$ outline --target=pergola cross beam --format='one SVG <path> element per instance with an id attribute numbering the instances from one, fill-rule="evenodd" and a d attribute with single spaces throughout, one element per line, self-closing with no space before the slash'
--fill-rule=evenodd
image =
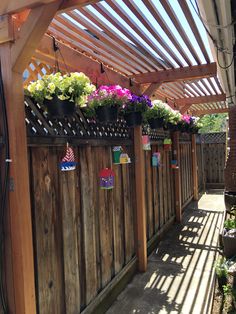
<path id="1" fill-rule="evenodd" d="M 54 2 L 58 2 L 58 0 L 10 0 L 12 1 L 6 0 L 1 0 L 0 5 L 0 16 L 3 15 L 12 14 L 20 12 L 25 10 L 26 9 L 31 9 L 42 5 L 47 4 Z M 69 1 L 64 1 L 64 2 L 59 8 L 57 12 L 57 13 L 61 13 L 65 11 L 70 10 L 98 2 L 100 0 L 67 0 Z"/>
<path id="2" fill-rule="evenodd" d="M 226 99 L 226 95 L 224 94 L 219 94 L 219 95 L 201 96 L 196 97 L 180 98 L 175 100 L 175 103 L 179 106 L 183 106 L 197 104 L 202 104 L 212 102 L 225 101 Z"/>
<path id="3" fill-rule="evenodd" d="M 207 77 L 215 76 L 217 73 L 217 68 L 216 63 L 211 63 L 209 64 L 199 65 L 180 68 L 175 69 L 171 69 L 160 71 L 151 72 L 133 75 L 132 78 L 136 80 L 137 82 L 141 84 L 156 83 L 163 83 L 180 81 L 187 80 L 194 80 Z"/>

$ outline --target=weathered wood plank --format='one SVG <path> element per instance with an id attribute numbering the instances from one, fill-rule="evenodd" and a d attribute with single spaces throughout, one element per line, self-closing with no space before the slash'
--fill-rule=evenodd
<path id="1" fill-rule="evenodd" d="M 132 241 L 133 237 L 133 229 L 129 226 L 132 226 L 132 219 L 131 221 L 132 215 L 132 210 L 130 192 L 131 185 L 129 184 L 131 183 L 129 173 L 129 169 L 130 165 L 122 165 L 122 169 L 123 187 L 123 196 L 124 204 L 123 202 L 124 210 L 124 215 L 125 235 L 125 262 L 126 264 L 130 261 L 133 254 L 133 245 Z"/>
<path id="2" fill-rule="evenodd" d="M 154 228 L 154 233 L 156 233 L 158 231 L 159 227 L 159 194 L 158 174 L 158 168 L 156 167 L 152 167 L 152 184 L 153 202 L 153 214 L 154 220 L 153 218 Z M 157 149 L 157 145 L 152 145 L 152 154 L 158 151 Z"/>
<path id="3" fill-rule="evenodd" d="M 63 314 L 66 312 L 64 295 L 65 295 L 63 280 L 62 241 L 60 203 L 58 197 L 58 158 L 56 149 L 40 148 L 41 149 L 34 148 L 32 151 L 32 172 L 34 194 L 32 195 L 33 199 L 34 221 L 34 237 L 36 246 L 37 284 L 38 304 L 41 314 L 56 313 Z"/>
<path id="4" fill-rule="evenodd" d="M 152 180 L 151 161 L 151 151 L 146 151 L 144 152 L 145 158 L 146 178 L 146 200 L 147 220 L 147 227 L 148 225 L 147 232 L 148 240 L 152 237 L 153 233 L 153 207 L 152 198 L 153 200 L 152 193 Z"/>
<path id="5" fill-rule="evenodd" d="M 79 191 L 78 186 L 77 170 L 73 171 L 60 172 L 60 191 L 62 211 L 62 223 L 63 245 L 64 271 L 65 289 L 65 293 L 66 313 L 80 313 L 80 289 L 79 266 L 79 255 L 78 257 L 79 250 L 77 229 L 78 227 L 78 215 L 77 208 Z"/>
<path id="6" fill-rule="evenodd" d="M 86 291 L 86 304 L 88 304 L 94 297 L 97 293 L 97 272 L 96 249 L 96 244 L 95 223 L 96 225 L 95 216 L 95 209 L 93 200 L 93 196 L 95 191 L 93 191 L 93 185 L 94 175 L 92 165 L 91 147 L 89 146 L 79 150 L 80 161 L 81 165 L 80 171 L 81 193 L 81 203 L 82 207 L 83 227 L 84 247 L 85 265 Z"/>
<path id="7" fill-rule="evenodd" d="M 163 177 L 164 159 L 164 154 L 163 147 L 159 146 L 159 150 L 161 154 L 161 164 L 159 168 L 158 168 L 159 186 L 159 192 L 160 198 L 159 196 L 160 202 L 160 211 L 159 209 L 160 217 L 160 229 L 163 226 L 164 222 L 164 210 L 163 193 L 164 193 L 163 188 Z"/>
<path id="8" fill-rule="evenodd" d="M 163 156 L 163 195 L 164 203 L 163 201 L 164 207 L 164 222 L 166 223 L 168 220 L 168 202 L 167 197 L 168 199 L 167 190 L 167 179 L 168 181 L 167 172 L 167 161 L 168 151 L 164 151 Z"/>
<path id="9" fill-rule="evenodd" d="M 109 282 L 111 278 L 112 258 L 112 240 L 110 232 L 111 219 L 111 215 L 110 211 L 109 204 L 107 204 L 108 200 L 108 193 L 113 193 L 113 190 L 103 190 L 99 189 L 99 213 L 100 235 L 100 243 L 101 265 L 102 283 L 102 287 L 105 287 L 108 282 Z M 108 160 L 107 155 L 109 153 L 106 147 L 98 148 L 98 153 L 101 157 L 100 163 L 101 169 L 106 168 L 110 168 L 111 166 Z"/>
<path id="10" fill-rule="evenodd" d="M 116 186 L 114 190 L 114 201 L 113 222 L 113 226 L 114 248 L 114 264 L 115 274 L 116 274 L 121 270 L 124 263 L 124 244 L 125 239 L 124 234 L 125 236 L 124 229 L 124 207 L 122 199 L 123 195 L 122 182 L 122 168 L 121 170 L 122 165 L 115 165 L 114 164 L 113 169 L 115 173 L 115 180 Z"/>

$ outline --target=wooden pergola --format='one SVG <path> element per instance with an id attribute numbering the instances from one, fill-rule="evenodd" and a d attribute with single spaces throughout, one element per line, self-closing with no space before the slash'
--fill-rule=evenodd
<path id="1" fill-rule="evenodd" d="M 217 75 L 217 66 L 210 56 L 192 13 L 191 9 L 186 1 L 179 0 L 178 3 L 191 33 L 192 40 L 168 1 L 164 0 L 159 1 L 165 13 L 172 22 L 173 28 L 163 18 L 151 0 L 143 0 L 144 11 L 131 0 L 123 0 L 125 7 L 115 0 L 100 1 L 96 0 L 69 0 L 65 1 L 55 0 L 2 0 L 0 4 L 0 52 L 2 73 L 6 99 L 11 159 L 10 175 L 13 188 L 9 194 L 9 214 L 8 218 L 10 227 L 8 243 L 12 251 L 12 270 L 7 279 L 14 284 L 8 286 L 8 293 L 12 298 L 13 313 L 36 314 L 31 212 L 28 162 L 22 73 L 27 69 L 29 74 L 28 80 L 34 79 L 43 74 L 52 72 L 55 65 L 55 52 L 53 48 L 54 37 L 61 53 L 58 57 L 58 63 L 62 71 L 81 71 L 88 75 L 95 84 L 115 83 L 129 88 L 138 93 L 144 93 L 155 99 L 161 99 L 168 102 L 171 107 L 183 113 L 188 112 L 194 115 L 229 111 L 225 93 Z M 136 142 L 136 154 L 141 155 L 140 142 Z M 143 258 L 143 267 L 145 270 L 145 253 L 140 253 Z M 139 202 L 142 210 L 142 194 L 141 192 Z M 144 189 L 143 183 L 135 189 Z M 147 249 L 141 244 L 140 252 Z M 141 130 L 136 130 L 137 139 Z M 139 181 L 143 181 L 141 170 Z M 144 230 L 139 230 L 144 238 Z M 198 44 L 193 46 L 193 40 Z M 141 222 L 143 212 L 139 217 Z M 185 47 L 181 46 L 184 41 Z"/>

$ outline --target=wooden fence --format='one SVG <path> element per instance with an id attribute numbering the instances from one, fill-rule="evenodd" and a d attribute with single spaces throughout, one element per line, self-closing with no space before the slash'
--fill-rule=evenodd
<path id="1" fill-rule="evenodd" d="M 189 135 L 185 135 L 185 137 L 182 136 L 180 139 L 180 163 L 181 185 L 182 188 L 181 191 L 182 206 L 185 207 L 193 197 L 193 178 L 192 157 L 192 148 L 191 139 Z"/>
<path id="2" fill-rule="evenodd" d="M 163 227 L 175 216 L 174 209 L 175 208 L 174 201 L 174 186 L 173 171 L 171 168 L 171 158 L 172 152 L 163 150 L 163 144 L 160 140 L 159 142 L 153 143 L 151 151 L 144 151 L 145 159 L 145 167 L 146 201 L 146 211 L 147 233 L 147 241 L 151 240 L 158 232 L 162 231 Z M 161 167 L 152 167 L 151 162 L 152 158 L 152 154 L 158 151 L 161 155 Z"/>
<path id="3" fill-rule="evenodd" d="M 222 132 L 217 133 L 213 133 L 203 134 L 199 137 L 198 135 L 197 146 L 198 175 L 199 189 L 200 190 L 207 188 L 224 188 L 224 174 L 226 146 L 226 133 Z"/>
<path id="4" fill-rule="evenodd" d="M 112 168 L 115 172 L 115 190 L 99 190 L 99 171 L 103 168 L 112 166 L 112 156 L 111 147 L 101 146 L 96 147 L 86 146 L 75 149 L 78 166 L 76 171 L 68 172 L 60 172 L 58 165 L 60 160 L 65 152 L 61 147 L 31 147 L 29 151 L 30 157 L 32 204 L 34 223 L 35 257 L 37 272 L 37 282 L 38 304 L 39 313 L 79 313 L 111 280 L 132 258 L 135 254 L 134 241 L 134 218 L 135 200 L 133 164 L 127 165 L 116 165 Z M 130 147 L 124 147 L 131 154 Z"/>
<path id="5" fill-rule="evenodd" d="M 135 272 L 137 259 L 137 211 L 135 189 L 136 184 L 134 142 L 132 131 L 121 121 L 114 125 L 101 125 L 87 122 L 81 113 L 63 122 L 49 119 L 39 107 L 26 97 L 26 120 L 28 136 L 28 147 L 32 212 L 36 292 L 37 308 L 38 314 L 46 314 L 93 313 L 102 301 L 108 306 L 119 290 L 118 285 L 127 275 Z M 145 172 L 146 238 L 149 251 L 160 240 L 160 236 L 169 228 L 174 221 L 176 212 L 176 201 L 175 174 L 177 170 L 170 167 L 175 151 L 166 151 L 163 147 L 163 141 L 172 135 L 167 131 L 152 131 L 144 129 L 151 137 L 151 151 L 143 151 Z M 184 206 L 193 196 L 191 136 L 181 134 L 180 143 L 180 169 L 182 188 L 182 205 Z M 67 140 L 73 148 L 78 162 L 75 172 L 60 172 L 59 163 L 64 155 Z M 115 173 L 115 187 L 111 190 L 100 190 L 99 185 L 99 171 L 104 168 L 112 168 Z M 124 165 L 114 165 L 112 147 L 120 145 L 128 153 L 132 163 Z M 159 151 L 161 156 L 161 167 L 152 167 L 152 153 Z M 115 286 L 116 294 L 111 292 Z"/>

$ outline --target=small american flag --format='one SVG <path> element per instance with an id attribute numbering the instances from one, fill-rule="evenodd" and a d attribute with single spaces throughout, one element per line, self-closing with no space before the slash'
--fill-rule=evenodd
<path id="1" fill-rule="evenodd" d="M 76 167 L 76 165 L 74 153 L 72 148 L 67 145 L 66 155 L 65 155 L 60 164 L 60 167 L 61 171 L 67 171 L 74 170 Z"/>

